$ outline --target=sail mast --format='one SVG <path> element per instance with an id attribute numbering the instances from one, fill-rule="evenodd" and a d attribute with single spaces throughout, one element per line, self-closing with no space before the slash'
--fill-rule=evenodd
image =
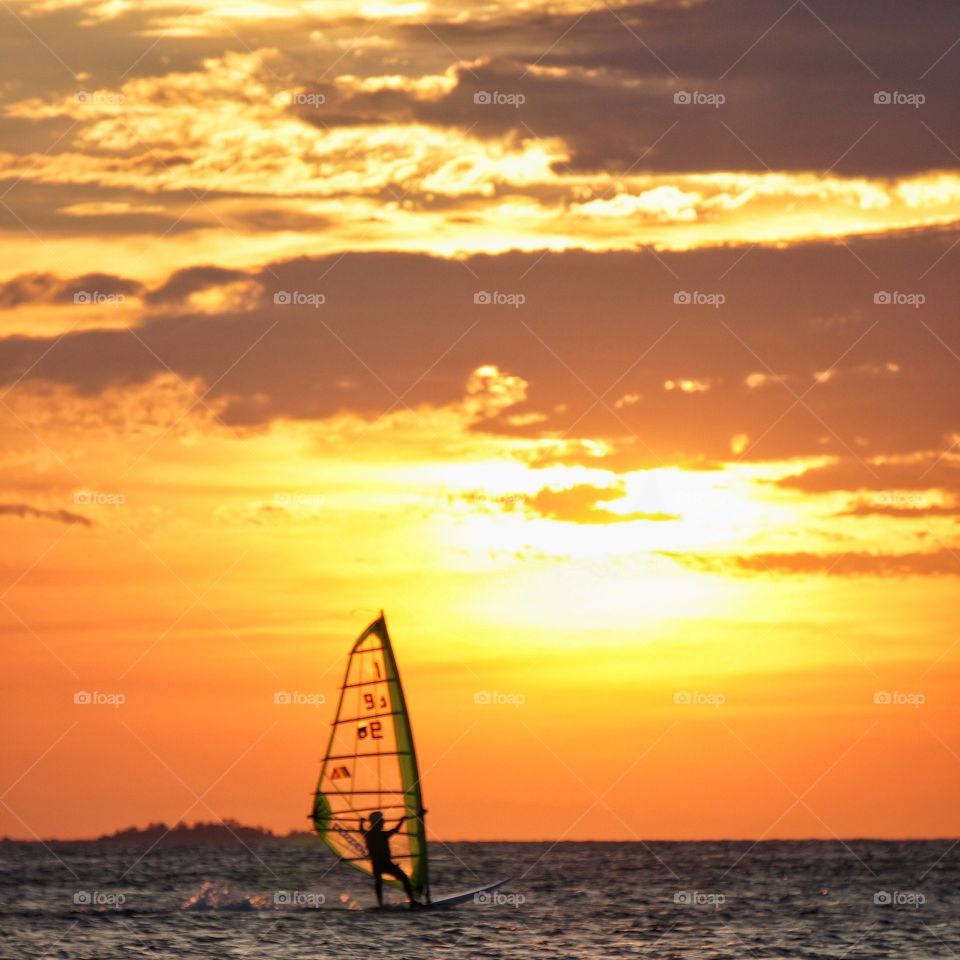
<path id="1" fill-rule="evenodd" d="M 409 744 L 409 757 L 412 770 L 412 781 L 410 785 L 415 798 L 417 819 L 422 836 L 422 856 L 421 867 L 422 885 L 427 903 L 431 902 L 429 879 L 428 849 L 426 839 L 425 812 L 423 804 L 419 769 L 412 730 L 399 673 L 386 624 L 384 611 L 380 610 L 380 619 L 383 629 L 382 637 L 384 645 L 384 656 L 396 679 L 397 702 L 395 706 L 407 720 L 407 733 Z"/>

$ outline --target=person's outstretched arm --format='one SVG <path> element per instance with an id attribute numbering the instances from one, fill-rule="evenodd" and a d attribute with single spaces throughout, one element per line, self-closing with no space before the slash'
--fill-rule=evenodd
<path id="1" fill-rule="evenodd" d="M 399 820 L 395 826 L 388 832 L 392 835 L 397 833 L 400 829 L 408 817 L 404 814 Z"/>

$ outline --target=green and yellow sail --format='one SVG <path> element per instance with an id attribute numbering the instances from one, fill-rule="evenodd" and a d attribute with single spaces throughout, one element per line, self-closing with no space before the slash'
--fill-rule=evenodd
<path id="1" fill-rule="evenodd" d="M 361 816 L 368 821 L 372 811 L 381 810 L 388 827 L 405 814 L 409 818 L 391 842 L 392 857 L 405 870 L 417 895 L 429 897 L 428 859 L 420 781 L 409 715 L 383 614 L 359 636 L 351 651 L 330 736 L 315 795 L 312 818 L 317 832 L 339 858 L 367 874 L 372 872 L 360 826 Z M 399 881 L 384 877 L 386 881 L 399 887 Z"/>

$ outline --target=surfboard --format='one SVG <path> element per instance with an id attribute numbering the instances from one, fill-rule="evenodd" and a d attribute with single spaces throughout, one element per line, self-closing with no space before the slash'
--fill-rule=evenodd
<path id="1" fill-rule="evenodd" d="M 512 878 L 506 878 L 496 882 L 467 891 L 446 896 L 421 905 L 423 909 L 441 909 L 455 906 L 462 903 L 474 902 L 482 904 L 484 900 L 484 895 L 489 895 L 508 882 Z"/>

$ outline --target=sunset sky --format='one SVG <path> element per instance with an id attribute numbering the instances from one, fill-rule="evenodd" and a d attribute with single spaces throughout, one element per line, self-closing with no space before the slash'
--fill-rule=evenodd
<path id="1" fill-rule="evenodd" d="M 942 0 L 642 0 L 215 2 L 211 0 L 7 0 L 0 12 L 0 629 L 3 646 L 0 837 L 85 837 L 154 821 L 236 819 L 282 831 L 304 828 L 349 645 L 383 607 L 408 695 L 433 836 L 446 839 L 945 837 L 960 832 L 960 281 L 960 7 Z"/>

